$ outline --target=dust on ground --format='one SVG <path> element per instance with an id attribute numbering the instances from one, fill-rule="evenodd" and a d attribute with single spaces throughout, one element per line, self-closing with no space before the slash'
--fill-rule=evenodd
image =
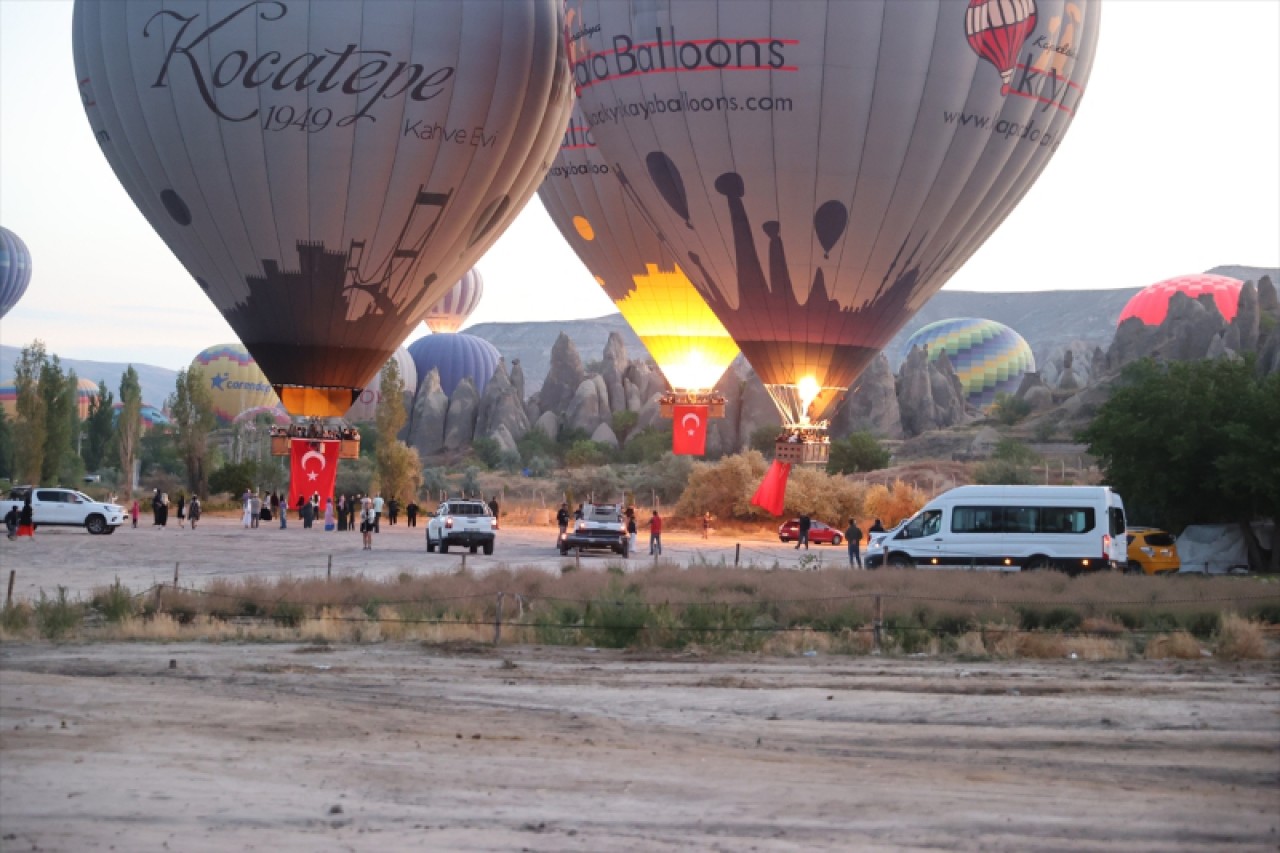
<path id="1" fill-rule="evenodd" d="M 28 645 L 0 645 L 0 847 L 6 849 L 159 849 L 742 850 L 1275 850 L 1280 838 L 1280 674 L 1273 663 L 1171 662 L 981 662 L 864 658 L 650 655 L 546 647 L 157 644 Z"/>

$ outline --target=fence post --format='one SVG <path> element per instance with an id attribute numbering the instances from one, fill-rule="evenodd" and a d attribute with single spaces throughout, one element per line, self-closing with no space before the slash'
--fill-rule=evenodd
<path id="1" fill-rule="evenodd" d="M 504 592 L 500 591 L 497 594 L 497 599 L 495 619 L 495 630 L 493 643 L 496 647 L 500 643 L 501 635 L 502 616 L 504 596 Z"/>
<path id="2" fill-rule="evenodd" d="M 460 571 L 465 572 L 466 568 L 466 564 L 467 554 L 464 552 L 461 556 L 461 564 Z"/>
<path id="3" fill-rule="evenodd" d="M 332 553 L 327 558 L 327 563 L 326 578 L 327 582 L 331 581 L 332 567 Z"/>
<path id="4" fill-rule="evenodd" d="M 883 614 L 882 605 L 882 596 L 877 593 L 874 597 L 873 634 L 873 653 L 879 653 L 881 650 Z"/>
<path id="5" fill-rule="evenodd" d="M 159 583 L 156 585 L 155 600 L 155 607 L 156 613 L 161 612 L 162 597 L 163 583 Z"/>
<path id="6" fill-rule="evenodd" d="M 575 569 L 581 569 L 581 549 L 577 549 L 575 552 Z"/>
<path id="7" fill-rule="evenodd" d="M 740 550 L 741 546 L 740 543 L 735 543 L 735 553 L 734 566 L 735 568 L 739 567 L 740 555 Z"/>
<path id="8" fill-rule="evenodd" d="M 179 580 L 179 572 L 180 562 L 175 562 L 174 574 L 173 579 L 173 584 L 176 590 L 178 586 Z"/>
<path id="9" fill-rule="evenodd" d="M 5 606 L 7 607 L 11 606 L 12 602 L 13 592 L 15 580 L 16 570 L 11 569 L 9 573 Z"/>

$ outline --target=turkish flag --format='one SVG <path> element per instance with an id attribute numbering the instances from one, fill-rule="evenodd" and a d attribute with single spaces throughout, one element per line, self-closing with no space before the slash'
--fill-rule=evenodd
<path id="1" fill-rule="evenodd" d="M 752 505 L 758 506 L 775 516 L 782 514 L 785 506 L 785 493 L 791 467 L 789 463 L 780 462 L 775 460 L 771 465 L 751 501 Z"/>
<path id="2" fill-rule="evenodd" d="M 707 422 L 710 407 L 706 405 L 674 405 L 673 410 L 673 439 L 672 452 L 677 455 L 693 455 L 700 456 L 705 453 Z"/>
<path id="3" fill-rule="evenodd" d="M 290 443 L 291 451 L 289 509 L 296 507 L 299 496 L 309 500 L 313 493 L 318 493 L 322 499 L 320 506 L 324 507 L 324 499 L 333 497 L 339 460 L 340 441 L 293 438 Z"/>

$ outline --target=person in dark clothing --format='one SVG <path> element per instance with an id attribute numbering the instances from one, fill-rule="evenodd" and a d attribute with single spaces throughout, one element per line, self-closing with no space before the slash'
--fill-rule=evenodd
<path id="1" fill-rule="evenodd" d="M 499 504 L 496 495 L 493 495 L 488 503 L 488 506 L 495 518 L 499 518 Z"/>
<path id="2" fill-rule="evenodd" d="M 397 523 L 399 515 L 400 505 L 398 499 L 394 497 L 387 502 L 387 509 L 389 524 L 395 526 Z"/>
<path id="3" fill-rule="evenodd" d="M 568 508 L 567 503 L 562 503 L 556 515 L 559 531 L 562 536 L 566 533 L 570 519 L 570 514 Z"/>
<path id="4" fill-rule="evenodd" d="M 408 527 L 416 527 L 417 518 L 420 509 L 418 505 L 415 501 L 410 501 L 406 507 L 406 522 Z"/>
<path id="5" fill-rule="evenodd" d="M 18 535 L 33 536 L 34 529 L 33 518 L 33 512 L 31 502 L 32 494 L 32 490 L 28 490 L 24 497 L 23 506 L 19 513 L 18 524 Z"/>
<path id="6" fill-rule="evenodd" d="M 809 534 L 811 527 L 811 517 L 807 514 L 800 514 L 798 526 L 798 536 L 796 548 L 798 550 L 803 543 L 806 550 L 809 550 Z"/>
<path id="7" fill-rule="evenodd" d="M 580 503 L 576 509 L 573 514 L 573 518 L 576 522 L 576 520 L 582 520 L 584 517 L 584 504 Z"/>
<path id="8" fill-rule="evenodd" d="M 158 487 L 154 493 L 152 502 L 151 502 L 153 514 L 153 526 L 160 526 L 161 522 L 160 518 L 162 505 L 161 502 L 161 493 Z"/>
<path id="9" fill-rule="evenodd" d="M 881 533 L 886 531 L 882 524 L 880 519 L 876 518 L 869 529 L 869 533 Z"/>
<path id="10" fill-rule="evenodd" d="M 16 505 L 11 507 L 9 511 L 4 518 L 7 534 L 7 538 L 11 540 L 15 538 L 16 531 L 19 523 L 20 513 Z"/>
<path id="11" fill-rule="evenodd" d="M 860 554 L 860 546 L 863 535 L 862 531 L 857 525 L 855 519 L 851 518 L 844 534 L 848 548 L 849 558 L 849 564 L 851 568 L 856 564 L 857 568 L 863 568 L 862 560 Z"/>

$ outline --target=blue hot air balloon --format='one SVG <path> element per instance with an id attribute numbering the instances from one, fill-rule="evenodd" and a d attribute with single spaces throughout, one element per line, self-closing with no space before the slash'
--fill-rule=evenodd
<path id="1" fill-rule="evenodd" d="M 16 304 L 24 294 L 30 281 L 32 269 L 30 252 L 24 242 L 15 234 L 7 228 L 0 227 L 0 318 L 4 317 Z"/>
<path id="2" fill-rule="evenodd" d="M 968 401 L 979 409 L 992 404 L 999 393 L 1012 394 L 1016 392 L 1024 374 L 1035 370 L 1034 356 L 1028 343 L 1016 331 L 996 321 L 978 318 L 955 318 L 937 321 L 919 329 L 908 340 L 907 349 L 917 346 L 928 349 L 929 361 L 936 361 L 944 351 L 951 361 L 964 388 Z"/>
<path id="3" fill-rule="evenodd" d="M 496 348 L 486 340 L 466 334 L 428 334 L 410 344 L 407 349 L 416 367 L 419 383 L 423 380 L 432 369 L 437 369 L 443 393 L 450 396 L 463 377 L 470 377 L 478 392 L 482 393 L 492 377 L 501 357 Z"/>

